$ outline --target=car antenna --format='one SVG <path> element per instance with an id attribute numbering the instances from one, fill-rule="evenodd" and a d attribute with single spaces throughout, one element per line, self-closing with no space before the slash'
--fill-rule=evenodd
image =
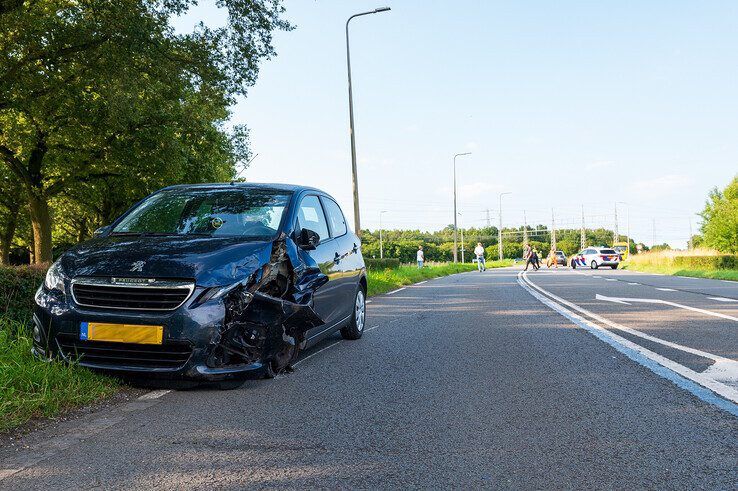
<path id="1" fill-rule="evenodd" d="M 257 153 L 246 163 L 238 174 L 231 180 L 230 184 L 234 186 L 235 182 L 239 177 L 248 167 L 258 156 L 259 154 Z"/>

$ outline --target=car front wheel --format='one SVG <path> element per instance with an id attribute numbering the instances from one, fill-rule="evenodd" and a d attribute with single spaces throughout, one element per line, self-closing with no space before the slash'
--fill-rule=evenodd
<path id="1" fill-rule="evenodd" d="M 365 293 L 362 287 L 359 287 L 355 295 L 354 310 L 351 319 L 348 324 L 341 329 L 341 334 L 344 339 L 351 340 L 356 340 L 362 337 L 365 325 L 366 309 Z"/>
<path id="2" fill-rule="evenodd" d="M 617 263 L 616 265 L 611 265 L 611 268 L 614 270 L 618 268 L 618 267 Z"/>
<path id="3" fill-rule="evenodd" d="M 594 259 L 591 263 L 591 269 L 598 269 L 598 265 L 596 261 Z"/>

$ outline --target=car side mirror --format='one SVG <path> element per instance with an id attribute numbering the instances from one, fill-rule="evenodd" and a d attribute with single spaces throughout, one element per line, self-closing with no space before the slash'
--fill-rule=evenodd
<path id="1" fill-rule="evenodd" d="M 98 238 L 96 237 L 101 237 L 107 235 L 110 231 L 112 226 L 108 225 L 104 226 L 97 229 L 93 232 L 93 237 Z"/>
<path id="2" fill-rule="evenodd" d="M 320 241 L 320 237 L 318 233 L 309 229 L 302 228 L 299 235 L 298 246 L 304 250 L 315 250 Z"/>

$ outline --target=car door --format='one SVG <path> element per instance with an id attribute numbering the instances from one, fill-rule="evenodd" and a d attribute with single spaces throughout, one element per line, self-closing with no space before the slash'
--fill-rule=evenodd
<path id="1" fill-rule="evenodd" d="M 596 253 L 595 249 L 587 248 L 584 253 L 584 257 L 585 265 L 591 268 L 591 266 L 592 260 L 596 260 Z"/>
<path id="2" fill-rule="evenodd" d="M 318 196 L 311 194 L 302 198 L 297 210 L 297 221 L 295 229 L 298 233 L 303 228 L 312 230 L 319 235 L 320 241 L 314 250 L 306 251 L 315 260 L 322 272 L 328 276 L 329 281 L 316 290 L 314 297 L 314 309 L 326 325 L 313 329 L 318 332 L 335 324 L 339 319 L 339 306 L 341 302 L 339 285 L 337 281 L 339 276 L 338 265 L 336 258 L 335 241 L 331 238 L 328 225 L 322 205 Z M 312 329 L 308 334 L 312 336 Z"/>
<path id="3" fill-rule="evenodd" d="M 353 312 L 355 294 L 361 272 L 361 263 L 358 238 L 354 234 L 349 233 L 345 218 L 338 204 L 332 198 L 325 196 L 321 197 L 331 233 L 335 243 L 337 263 L 337 267 L 340 274 L 337 280 L 341 301 L 339 318 L 345 318 Z"/>

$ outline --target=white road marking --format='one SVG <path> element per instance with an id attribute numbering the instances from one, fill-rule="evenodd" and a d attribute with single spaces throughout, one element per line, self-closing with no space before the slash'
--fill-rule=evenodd
<path id="1" fill-rule="evenodd" d="M 592 278 L 601 278 L 601 276 L 597 275 L 591 275 Z"/>
<path id="2" fill-rule="evenodd" d="M 699 373 L 645 348 L 602 327 L 595 323 L 584 318 L 563 306 L 568 306 L 585 314 L 594 319 L 610 325 L 615 324 L 541 288 L 533 283 L 521 272 L 518 276 L 518 283 L 532 295 L 543 303 L 638 363 L 687 390 L 704 401 L 715 405 L 738 417 L 738 390 L 716 380 L 709 374 Z M 729 402 L 705 393 L 700 388 L 688 385 L 690 381 L 711 391 Z M 627 331 L 637 333 L 643 337 L 647 336 L 634 330 Z M 691 350 L 693 348 L 681 347 Z M 714 359 L 715 355 L 709 355 Z"/>
<path id="3" fill-rule="evenodd" d="M 640 283 L 634 282 L 629 282 L 628 285 L 640 285 Z"/>
<path id="4" fill-rule="evenodd" d="M 605 281 L 611 281 L 609 282 L 618 281 L 617 279 L 607 278 L 606 277 Z"/>
<path id="5" fill-rule="evenodd" d="M 608 301 L 618 303 L 643 303 L 662 304 L 680 308 L 704 314 L 738 322 L 738 317 L 736 317 L 716 312 L 667 301 L 659 299 L 630 298 L 624 297 L 610 297 L 596 294 L 596 299 L 599 300 Z"/>
<path id="6" fill-rule="evenodd" d="M 294 367 L 307 360 L 322 352 L 327 350 L 339 344 L 341 344 L 341 341 L 337 341 L 332 344 L 321 349 L 299 360 L 291 366 L 293 366 Z"/>
<path id="7" fill-rule="evenodd" d="M 150 400 L 157 399 L 165 395 L 170 392 L 171 392 L 171 390 L 167 390 L 161 389 L 163 390 L 154 390 L 142 395 L 142 396 L 138 397 L 138 400 Z"/>
<path id="8" fill-rule="evenodd" d="M 669 288 L 654 288 L 657 290 L 661 291 L 665 291 L 670 292 L 677 291 L 677 290 Z"/>
<path id="9" fill-rule="evenodd" d="M 373 330 L 381 326 L 377 325 L 374 325 L 376 326 L 373 326 L 365 330 L 364 332 L 368 332 Z"/>
<path id="10" fill-rule="evenodd" d="M 367 304 L 372 303 L 372 300 L 366 300 L 365 303 Z"/>
<path id="11" fill-rule="evenodd" d="M 424 281 L 419 282 L 414 285 L 420 285 L 426 283 L 427 283 L 428 280 L 424 280 Z"/>
<path id="12" fill-rule="evenodd" d="M 738 302 L 738 300 L 732 298 L 716 297 L 708 297 L 709 299 L 722 302 Z"/>
<path id="13" fill-rule="evenodd" d="M 406 289 L 406 287 L 402 287 L 402 288 L 397 289 L 386 293 L 387 295 L 391 295 Z"/>

